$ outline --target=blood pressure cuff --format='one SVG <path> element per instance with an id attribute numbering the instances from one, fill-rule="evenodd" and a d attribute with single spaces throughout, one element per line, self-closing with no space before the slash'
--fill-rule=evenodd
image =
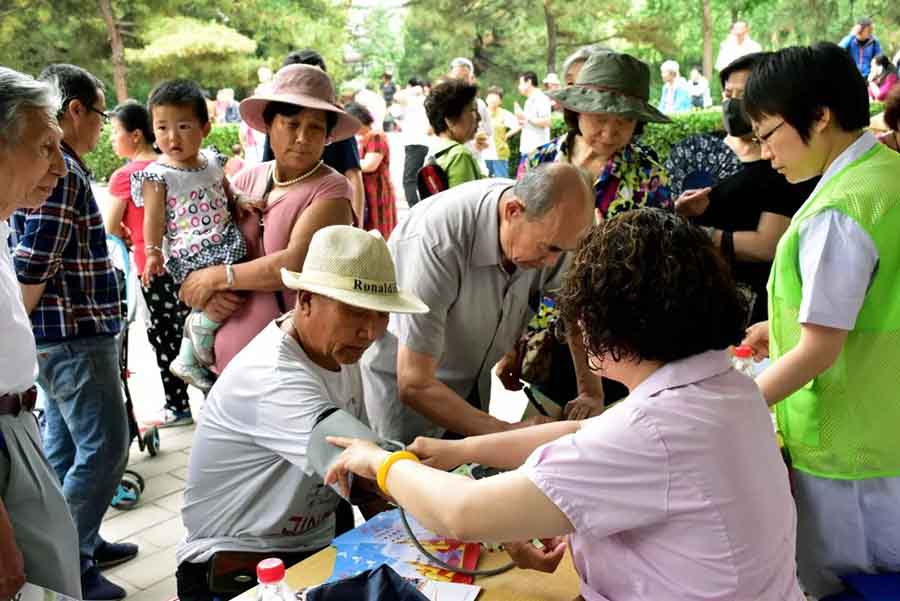
<path id="1" fill-rule="evenodd" d="M 402 445 L 396 442 L 380 438 L 371 428 L 346 411 L 336 408 L 332 408 L 322 413 L 317 419 L 310 436 L 307 451 L 307 458 L 311 469 L 324 477 L 334 462 L 344 449 L 326 441 L 326 437 L 333 436 L 362 439 L 371 441 L 385 450 L 393 451 L 403 449 Z M 350 501 L 355 503 L 353 491 L 353 478 L 351 473 L 350 483 L 351 487 L 351 496 Z M 333 487 L 335 491 L 342 494 L 336 483 Z"/>

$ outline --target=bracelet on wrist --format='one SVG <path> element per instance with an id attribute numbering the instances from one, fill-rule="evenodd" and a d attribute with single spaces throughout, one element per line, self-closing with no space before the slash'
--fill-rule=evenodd
<path id="1" fill-rule="evenodd" d="M 391 496 L 387 489 L 387 480 L 388 474 L 393 465 L 399 461 L 406 460 L 411 460 L 420 463 L 419 458 L 410 451 L 403 450 L 391 453 L 382 463 L 377 472 L 377 483 L 382 492 L 386 495 Z"/>
<path id="2" fill-rule="evenodd" d="M 229 264 L 225 264 L 226 274 L 226 287 L 231 290 L 234 286 L 235 280 L 234 270 L 233 265 Z"/>
<path id="3" fill-rule="evenodd" d="M 145 246 L 145 251 L 149 253 L 157 253 L 162 254 L 162 249 L 160 246 L 148 244 L 146 245 Z"/>

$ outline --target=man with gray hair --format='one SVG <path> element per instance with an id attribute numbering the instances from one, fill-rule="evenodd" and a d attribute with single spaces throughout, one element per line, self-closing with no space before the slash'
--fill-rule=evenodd
<path id="1" fill-rule="evenodd" d="M 490 369 L 499 362 L 505 375 L 518 360 L 514 347 L 547 290 L 558 288 L 567 263 L 567 253 L 574 250 L 593 222 L 593 194 L 588 180 L 577 167 L 557 162 L 527 173 L 520 182 L 504 179 L 479 180 L 458 186 L 419 203 L 393 232 L 388 243 L 396 264 L 398 284 L 423 300 L 431 309 L 423 315 L 392 315 L 386 334 L 374 343 L 362 360 L 364 394 L 371 425 L 380 435 L 408 443 L 419 435 L 479 435 L 533 424 L 535 419 L 510 425 L 489 415 Z M 599 379 L 589 373 L 578 335 L 573 352 L 577 358 L 580 398 L 602 407 Z M 515 378 L 501 378 L 509 389 L 521 386 Z"/>
<path id="2" fill-rule="evenodd" d="M 82 597 L 77 533 L 57 476 L 42 452 L 40 435 L 33 415 L 37 361 L 35 342 L 7 242 L 10 232 L 6 221 L 15 209 L 40 207 L 67 170 L 59 145 L 63 134 L 55 119 L 61 100 L 55 87 L 10 69 L 0 67 L 0 186 L 5 191 L 0 197 L 0 337 L 4 341 L 0 347 L 0 599 L 12 598 L 26 581 L 78 599 Z"/>

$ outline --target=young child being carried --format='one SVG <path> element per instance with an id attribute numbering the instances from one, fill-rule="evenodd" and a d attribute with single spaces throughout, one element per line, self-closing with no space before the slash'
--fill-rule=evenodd
<path id="1" fill-rule="evenodd" d="M 212 149 L 200 149 L 210 130 L 206 101 L 198 85 L 185 79 L 163 82 L 153 90 L 148 101 L 156 142 L 162 153 L 154 164 L 132 175 L 132 196 L 137 206 L 144 206 L 144 234 L 146 245 L 146 265 L 141 279 L 146 287 L 151 278 L 167 271 L 178 285 L 193 271 L 214 265 L 231 265 L 246 256 L 246 244 L 233 218 L 239 207 L 237 196 L 231 189 L 223 169 L 225 158 Z M 213 363 L 214 336 L 221 323 L 214 321 L 203 311 L 195 310 L 186 318 L 184 335 L 178 357 L 171 362 L 170 371 L 184 381 L 204 391 L 211 387 L 214 379 L 206 367 Z"/>

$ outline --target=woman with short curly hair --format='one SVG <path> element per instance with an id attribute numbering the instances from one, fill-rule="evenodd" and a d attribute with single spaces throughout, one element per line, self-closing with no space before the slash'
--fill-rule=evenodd
<path id="1" fill-rule="evenodd" d="M 522 541 L 545 537 L 542 552 L 527 542 L 505 545 L 520 566 L 554 572 L 567 546 L 561 537 L 566 536 L 584 600 L 615 599 L 772 599 L 802 601 L 794 563 L 796 518 L 787 476 L 764 400 L 752 379 L 732 369 L 726 346 L 740 339 L 745 311 L 727 266 L 706 234 L 680 217 L 659 209 L 635 209 L 598 224 L 580 245 L 560 296 L 564 317 L 581 325 L 592 368 L 628 385 L 630 396 L 597 417 L 578 422 L 568 421 L 454 441 L 419 438 L 408 448 L 431 466 L 393 457 L 366 441 L 330 439 L 347 448 L 325 481 L 343 481 L 348 471 L 379 481 L 392 497 L 430 530 L 462 540 Z M 469 461 L 515 471 L 477 481 L 439 471 Z"/>
<path id="2" fill-rule="evenodd" d="M 480 179 L 482 174 L 478 161 L 466 145 L 470 141 L 474 138 L 480 119 L 476 104 L 478 88 L 464 80 L 458 79 L 446 79 L 435 86 L 425 100 L 424 105 L 429 122 L 434 132 L 440 139 L 440 144 L 435 148 L 426 163 L 432 159 L 443 169 L 447 176 L 450 188 L 469 181 Z"/>

